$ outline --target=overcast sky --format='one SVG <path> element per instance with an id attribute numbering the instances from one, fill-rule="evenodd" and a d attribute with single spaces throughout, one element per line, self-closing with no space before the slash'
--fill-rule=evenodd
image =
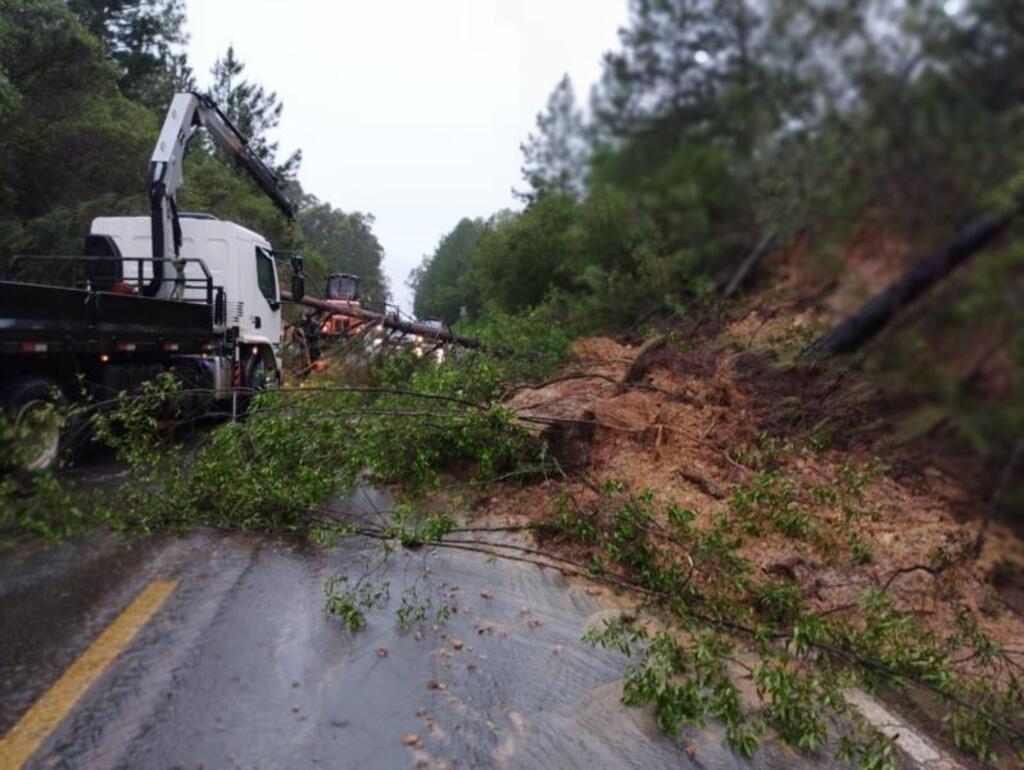
<path id="1" fill-rule="evenodd" d="M 519 144 L 533 128 L 535 117 L 563 72 L 569 73 L 582 99 L 599 75 L 601 54 L 617 44 L 617 29 L 627 21 L 627 0 L 319 0 L 188 0 L 189 56 L 202 88 L 209 84 L 209 68 L 231 43 L 246 66 L 246 75 L 278 93 L 286 106 L 277 136 L 285 153 L 300 147 L 305 155 L 299 177 L 306 190 L 344 210 L 370 212 L 376 216 L 375 230 L 386 251 L 385 267 L 395 299 L 410 310 L 412 297 L 404 284 L 409 272 L 463 216 L 487 216 L 502 208 L 517 206 L 510 189 L 521 185 Z"/>

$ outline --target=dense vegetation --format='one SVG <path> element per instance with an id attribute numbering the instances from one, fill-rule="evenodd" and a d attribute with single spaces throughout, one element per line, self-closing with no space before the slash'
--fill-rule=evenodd
<path id="1" fill-rule="evenodd" d="M 1024 18 L 1015 0 L 843 2 L 839 0 L 780 0 L 769 4 L 734 0 L 633 0 L 619 49 L 607 54 L 587 111 L 578 105 L 568 78 L 558 84 L 523 148 L 524 210 L 498 212 L 485 223 L 462 221 L 410 277 L 418 312 L 456 319 L 462 308 L 473 317 L 494 310 L 516 312 L 535 309 L 579 331 L 625 331 L 640 319 L 690 308 L 719 284 L 764 235 L 774 233 L 780 248 L 799 246 L 811 264 L 841 268 L 844 248 L 856 232 L 883 233 L 924 251 L 948 241 L 965 222 L 996 205 L 1015 205 L 1024 162 L 1020 152 L 1024 99 Z M 969 271 L 926 301 L 924 311 L 869 361 L 903 395 L 932 404 L 940 426 L 954 431 L 997 465 L 1024 430 L 1021 305 L 1024 247 L 1019 228 Z M 972 387 L 962 364 L 978 348 L 989 348 L 1011 374 L 996 396 Z"/>
<path id="2" fill-rule="evenodd" d="M 373 216 L 357 212 L 343 212 L 303 192 L 295 176 L 302 158 L 300 152 L 281 159 L 271 134 L 281 121 L 283 106 L 276 94 L 245 77 L 244 65 L 231 47 L 214 66 L 208 83 L 195 76 L 181 47 L 187 38 L 183 0 L 122 0 L 114 3 L 91 0 L 1 0 L 0 5 L 0 269 L 13 254 L 77 254 L 93 216 L 146 213 L 145 184 L 148 162 L 168 101 L 175 91 L 205 89 L 211 94 L 290 188 L 290 196 L 299 209 L 298 226 L 293 235 L 272 203 L 217 155 L 208 141 L 194 140 L 187 161 L 181 208 L 209 212 L 244 225 L 267 236 L 278 248 L 294 248 L 304 253 L 314 288 L 330 270 L 361 274 L 368 299 L 387 300 L 388 288 L 382 269 L 383 250 L 372 231 Z"/>

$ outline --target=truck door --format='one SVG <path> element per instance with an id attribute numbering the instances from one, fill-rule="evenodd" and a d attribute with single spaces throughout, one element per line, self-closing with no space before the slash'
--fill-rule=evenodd
<path id="1" fill-rule="evenodd" d="M 276 356 L 279 348 L 281 326 L 280 319 L 280 299 L 276 268 L 273 258 L 266 249 L 256 246 L 255 253 L 257 283 L 261 300 L 252 310 L 254 335 L 265 338 L 272 344 Z"/>

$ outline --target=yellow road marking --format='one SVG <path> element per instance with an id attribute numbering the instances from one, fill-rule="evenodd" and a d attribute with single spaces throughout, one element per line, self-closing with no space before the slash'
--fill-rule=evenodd
<path id="1" fill-rule="evenodd" d="M 153 581 L 136 598 L 100 635 L 57 681 L 22 717 L 0 742 L 0 770 L 15 770 L 23 765 L 64 718 L 90 686 L 136 635 L 176 586 L 178 581 Z"/>

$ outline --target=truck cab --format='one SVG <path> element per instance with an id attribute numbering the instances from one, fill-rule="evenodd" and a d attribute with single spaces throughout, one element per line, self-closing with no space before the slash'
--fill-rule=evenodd
<path id="1" fill-rule="evenodd" d="M 262 351 L 273 359 L 273 365 L 277 372 L 281 372 L 281 300 L 273 249 L 264 237 L 242 226 L 207 215 L 183 215 L 179 218 L 182 235 L 181 258 L 201 260 L 211 275 L 215 286 L 223 290 L 225 309 L 225 328 L 237 327 L 239 343 L 245 345 L 249 354 Z M 150 217 L 101 217 L 93 220 L 91 234 L 109 236 L 116 244 L 122 257 L 124 282 L 130 286 L 144 283 L 152 278 L 153 262 L 132 262 L 133 258 L 148 257 L 152 254 Z M 186 285 L 182 299 L 199 301 L 201 269 L 198 263 L 189 262 L 185 266 Z"/>

